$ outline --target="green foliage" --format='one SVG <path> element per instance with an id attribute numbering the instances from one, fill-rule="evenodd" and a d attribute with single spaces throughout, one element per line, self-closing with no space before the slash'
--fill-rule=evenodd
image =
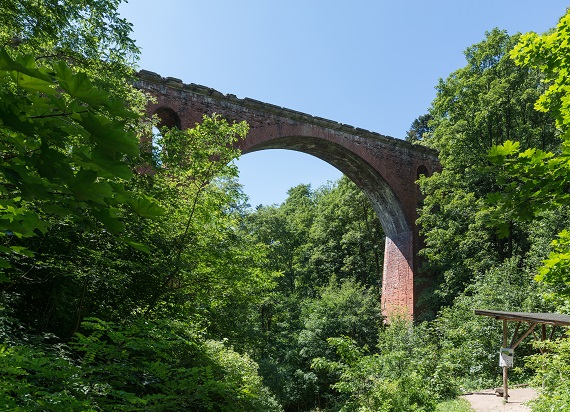
<path id="1" fill-rule="evenodd" d="M 537 387 L 542 387 L 538 398 L 531 403 L 531 410 L 536 412 L 557 411 L 568 410 L 570 407 L 570 383 L 567 378 L 570 372 L 570 339 L 564 337 L 563 339 L 554 341 L 537 342 L 535 346 L 540 349 L 541 354 L 536 354 L 529 358 L 529 362 L 536 374 L 533 380 L 533 384 Z"/>
<path id="2" fill-rule="evenodd" d="M 559 286 L 559 292 L 567 296 L 570 291 L 570 232 L 565 229 L 559 233 L 557 237 L 552 243 L 552 250 L 548 258 L 544 261 L 544 265 L 540 268 L 539 273 L 535 278 L 539 281 L 541 281 Z"/>
<path id="3" fill-rule="evenodd" d="M 408 322 L 397 319 L 381 332 L 378 347 L 378 352 L 371 355 L 365 354 L 366 350 L 347 337 L 331 338 L 329 342 L 341 357 L 340 362 L 321 358 L 314 359 L 313 366 L 317 369 L 323 369 L 336 372 L 340 379 L 332 386 L 341 393 L 339 406 L 333 410 L 346 411 L 434 411 L 438 400 L 457 395 L 457 387 L 454 386 L 452 372 L 438 362 L 439 351 L 431 337 L 426 325 L 413 326 Z"/>
<path id="4" fill-rule="evenodd" d="M 334 358 L 334 353 L 327 344 L 327 339 L 335 337 L 348 336 L 360 346 L 365 347 L 373 347 L 377 338 L 377 332 L 382 319 L 375 290 L 368 289 L 351 279 L 346 279 L 340 282 L 333 277 L 328 285 L 320 290 L 318 299 L 304 301 L 301 317 L 305 325 L 299 336 L 300 355 L 310 359 L 320 357 Z"/>
<path id="5" fill-rule="evenodd" d="M 221 155 L 234 157 L 237 152 L 229 145 L 237 136 L 234 132 L 244 125 L 233 126 L 218 118 L 205 118 L 200 131 L 178 132 L 180 139 L 169 146 L 169 156 L 174 156 L 178 146 L 190 141 L 195 147 L 192 165 L 166 165 L 156 168 L 153 174 L 140 174 L 128 183 L 129 190 L 136 194 L 154 197 L 166 213 L 152 219 L 131 215 L 125 220 L 124 236 L 145 244 L 152 253 L 143 253 L 118 241 L 104 232 L 85 233 L 82 226 L 72 221 L 60 221 L 47 233 L 26 241 L 26 245 L 37 252 L 33 261 L 18 263 L 26 277 L 9 286 L 15 295 L 26 296 L 29 305 L 18 304 L 18 316 L 28 324 L 41 331 L 50 331 L 61 337 L 71 337 L 84 316 L 94 316 L 107 320 L 124 319 L 142 311 L 149 317 L 167 317 L 181 319 L 199 312 L 203 322 L 211 324 L 210 332 L 216 337 L 238 339 L 242 348 L 255 338 L 252 322 L 248 320 L 268 291 L 274 287 L 278 273 L 267 269 L 266 247 L 257 243 L 252 234 L 242 229 L 243 213 L 234 203 L 239 202 L 239 194 L 231 177 L 234 168 L 216 164 Z M 239 326 L 241 322 L 252 325 L 252 329 Z M 208 154 L 216 152 L 216 159 Z"/>
<path id="6" fill-rule="evenodd" d="M 4 345 L 0 347 L 0 358 L 2 386 L 0 390 L 0 402 L 4 410 L 17 411 L 42 410 L 56 411 L 75 410 L 94 411 L 93 404 L 82 394 L 86 386 L 77 375 L 78 369 L 73 366 L 63 349 L 55 347 L 33 345 L 29 344 L 11 347 Z"/>
<path id="7" fill-rule="evenodd" d="M 355 277 L 365 285 L 378 287 L 383 263 L 383 252 L 384 236 L 380 223 L 367 198 L 348 178 L 344 177 L 337 182 L 314 191 L 307 185 L 300 185 L 289 190 L 289 196 L 281 206 L 259 207 L 248 219 L 255 228 L 256 236 L 269 247 L 271 267 L 282 272 L 281 287 L 284 292 L 289 293 L 297 292 L 307 296 L 314 296 L 314 290 L 321 286 L 327 285 L 331 276 L 335 274 L 339 280 L 348 277 Z"/>
<path id="8" fill-rule="evenodd" d="M 238 411 L 253 410 L 279 410 L 263 388 L 257 372 L 257 366 L 247 357 L 239 355 L 218 342 L 204 341 L 195 331 L 189 330 L 186 324 L 166 321 L 150 322 L 141 320 L 125 327 L 93 319 L 85 323 L 86 335 L 78 334 L 74 349 L 82 354 L 82 366 L 86 373 L 86 379 L 101 386 L 97 401 L 105 409 L 112 409 L 114 405 L 120 405 L 122 410 L 139 410 L 142 405 L 147 410 L 173 411 L 178 410 Z"/>
<path id="9" fill-rule="evenodd" d="M 428 113 L 419 117 L 413 121 L 409 129 L 406 134 L 406 139 L 408 142 L 415 143 L 421 142 L 424 138 L 427 139 L 430 137 L 433 132 L 433 127 L 429 125 L 432 119 L 432 115 Z"/>
<path id="10" fill-rule="evenodd" d="M 496 352 L 500 345 L 501 327 L 496 321 L 475 316 L 472 309 L 480 308 L 501 310 L 551 312 L 561 301 L 555 296 L 562 287 L 550 288 L 533 282 L 533 275 L 549 252 L 549 241 L 555 233 L 566 226 L 568 212 L 564 206 L 565 177 L 552 171 L 562 165 L 550 151 L 559 150 L 558 132 L 552 114 L 534 110 L 534 103 L 543 91 L 543 82 L 548 75 L 535 68 L 517 66 L 510 56 L 517 47 L 519 36 L 510 37 L 504 32 L 493 30 L 487 34 L 485 41 L 466 49 L 467 65 L 439 83 L 437 96 L 429 112 L 434 118 L 427 124 L 433 129 L 421 143 L 439 149 L 443 170 L 418 181 L 425 197 L 418 221 L 425 236 L 425 247 L 421 253 L 426 259 L 423 269 L 434 276 L 435 286 L 422 297 L 429 307 L 440 308 L 433 325 L 441 352 L 440 365 L 455 376 L 455 383 L 464 389 L 494 386 L 500 382 L 500 370 L 497 365 Z M 524 357 L 533 351 L 524 343 L 517 351 L 517 368 L 511 372 L 511 380 L 527 381 L 531 374 Z M 562 262 L 552 255 L 551 265 L 556 266 Z M 562 236 L 555 247 L 563 248 L 564 240 Z M 432 291 L 441 299 L 434 303 Z"/>
<path id="11" fill-rule="evenodd" d="M 203 122 L 192 129 L 181 131 L 176 129 L 164 130 L 156 144 L 163 149 L 155 155 L 159 160 L 153 172 L 139 177 L 136 183 L 140 189 L 153 195 L 166 210 L 164 217 L 149 223 L 135 223 L 130 229 L 154 249 L 154 257 L 147 263 L 151 281 L 155 286 L 145 305 L 145 314 L 160 316 L 164 314 L 182 316 L 199 308 L 212 316 L 212 327 L 228 331 L 224 326 L 240 319 L 228 313 L 241 307 L 251 307 L 261 301 L 266 292 L 272 289 L 278 273 L 265 269 L 267 248 L 258 244 L 252 234 L 242 230 L 243 214 L 237 205 L 240 194 L 235 187 L 234 177 L 238 173 L 232 161 L 240 155 L 234 143 L 248 132 L 245 122 L 230 124 L 218 116 L 204 117 Z M 240 326 L 234 325 L 237 332 Z"/>
<path id="12" fill-rule="evenodd" d="M 138 58 L 138 48 L 130 37 L 132 25 L 124 19 L 119 17 L 118 8 L 122 0 L 76 0 L 61 2 L 45 0 L 9 0 L 4 2 L 0 11 L 0 46 L 16 47 L 24 53 L 32 53 L 44 59 L 57 59 L 66 60 L 77 68 L 116 86 L 120 84 L 116 76 L 118 72 L 125 74 L 131 73 L 133 64 Z"/>
<path id="13" fill-rule="evenodd" d="M 382 318 L 377 297 L 373 289 L 367 289 L 351 279 L 346 279 L 338 284 L 334 276 L 328 285 L 319 291 L 318 299 L 307 300 L 303 302 L 301 317 L 303 324 L 303 329 L 299 332 L 297 348 L 300 357 L 308 367 L 314 358 L 321 358 L 329 360 L 339 359 L 334 350 L 327 341 L 332 338 L 347 336 L 356 344 L 366 349 L 375 345 Z M 328 389 L 337 377 L 334 373 L 330 374 L 323 373 L 317 369 L 314 376 L 319 395 L 325 402 L 331 402 L 334 395 Z"/>
<path id="14" fill-rule="evenodd" d="M 335 352 L 326 342 L 327 337 L 349 336 L 362 345 L 374 346 L 380 318 L 378 296 L 383 254 L 383 233 L 379 222 L 367 199 L 349 179 L 343 178 L 337 182 L 314 191 L 305 184 L 291 189 L 285 202 L 281 206 L 259 207 L 247 217 L 248 229 L 268 250 L 266 268 L 283 273 L 275 291 L 266 297 L 260 308 L 259 321 L 262 333 L 254 358 L 259 362 L 261 372 L 267 385 L 274 391 L 287 410 L 307 410 L 317 407 L 323 408 L 333 401 L 336 391 L 329 388 L 335 377 L 324 371 L 317 371 L 310 368 L 312 357 L 338 358 Z"/>
<path id="15" fill-rule="evenodd" d="M 310 256 L 307 263 L 310 274 L 310 282 L 315 285 L 325 285 L 331 274 L 336 274 L 339 279 L 346 277 L 354 277 L 367 286 L 378 286 L 381 278 L 383 259 L 384 234 L 378 218 L 364 194 L 347 177 L 343 177 L 331 187 L 323 187 L 316 193 L 315 202 L 314 218 L 309 232 L 309 238 L 307 247 L 310 251 Z"/>
<path id="16" fill-rule="evenodd" d="M 505 222 L 511 222 L 515 219 L 519 221 L 530 221 L 540 217 L 543 212 L 556 209 L 563 205 L 569 204 L 570 198 L 567 192 L 568 180 L 564 154 L 567 150 L 562 146 L 562 156 L 556 156 L 552 153 L 532 148 L 521 152 L 518 142 L 507 141 L 502 145 L 494 147 L 489 152 L 488 156 L 493 165 L 489 171 L 497 176 L 497 182 L 500 188 L 500 192 L 493 192 L 488 195 L 486 200 L 490 214 L 489 224 L 496 228 L 500 236 L 505 237 L 511 232 Z"/>
<path id="17" fill-rule="evenodd" d="M 222 343 L 203 339 L 199 333 L 178 322 L 167 321 L 151 322 L 139 320 L 123 326 L 91 318 L 83 324 L 83 333 L 77 334 L 69 347 L 37 341 L 19 345 L 5 344 L 0 348 L 0 360 L 3 385 L 0 391 L 0 402 L 13 411 L 37 410 L 61 411 L 68 410 L 172 411 L 185 410 L 208 411 L 280 411 L 279 406 L 264 387 L 257 373 L 257 365 L 246 356 L 239 355 Z"/>
<path id="18" fill-rule="evenodd" d="M 513 258 L 491 269 L 466 288 L 464 292 L 454 300 L 453 305 L 441 310 L 433 324 L 438 336 L 441 349 L 441 363 L 448 365 L 455 377 L 455 383 L 465 390 L 485 388 L 501 385 L 501 370 L 498 365 L 497 354 L 501 345 L 502 325 L 494 319 L 475 315 L 473 309 L 482 309 L 527 312 L 547 312 L 553 310 L 552 306 L 543 300 L 544 291 L 541 286 L 532 280 L 533 267 L 521 268 L 521 260 Z M 531 374 L 523 358 L 532 352 L 527 340 L 517 348 L 516 360 L 517 368 L 510 372 L 509 379 L 513 382 L 526 382 Z"/>
<path id="19" fill-rule="evenodd" d="M 516 63 L 524 68 L 538 70 L 542 73 L 547 88 L 536 102 L 535 107 L 537 111 L 550 114 L 556 121 L 562 140 L 561 148 L 556 151 L 539 150 L 534 148 L 523 150 L 514 143 L 506 142 L 501 146 L 493 148 L 488 154 L 501 180 L 500 190 L 490 196 L 488 202 L 495 212 L 492 222 L 502 235 L 507 234 L 509 229 L 496 222 L 506 215 L 521 221 L 531 221 L 541 218 L 543 213 L 570 204 L 570 196 L 568 192 L 569 178 L 568 159 L 570 152 L 569 134 L 570 116 L 569 104 L 570 94 L 570 82 L 567 71 L 569 62 L 568 55 L 570 12 L 567 12 L 560 20 L 556 29 L 550 33 L 540 36 L 535 33 L 525 34 L 510 54 Z M 553 250 L 536 278 L 566 290 L 568 260 L 570 256 L 568 249 L 568 232 L 564 229 L 553 243 Z"/>
<path id="20" fill-rule="evenodd" d="M 358 344 L 373 346 L 376 342 L 377 332 L 381 319 L 377 297 L 373 289 L 366 289 L 351 278 L 340 282 L 333 278 L 327 286 L 320 289 L 317 297 L 286 302 L 290 307 L 286 306 L 280 310 L 291 310 L 294 315 L 298 304 L 302 307 L 297 319 L 277 311 L 274 306 L 273 322 L 266 332 L 267 343 L 260 359 L 260 369 L 266 383 L 280 399 L 287 410 L 294 409 L 308 410 L 314 407 L 325 407 L 334 402 L 336 391 L 329 387 L 337 378 L 335 373 L 310 368 L 313 358 L 318 357 L 330 360 L 338 360 L 338 354 L 326 343 L 329 337 L 351 336 Z"/>
<path id="21" fill-rule="evenodd" d="M 0 44 L 11 46 L 0 50 L 0 247 L 4 277 L 0 299 L 0 403 L 12 410 L 121 410 L 272 411 L 284 410 L 425 411 L 444 410 L 441 401 L 456 396 L 460 389 L 494 385 L 501 375 L 495 359 L 501 333 L 498 322 L 473 315 L 473 308 L 544 311 L 563 306 L 568 284 L 567 250 L 570 240 L 567 230 L 567 145 L 558 146 L 554 117 L 563 136 L 567 128 L 565 73 L 558 55 L 567 48 L 566 17 L 549 37 L 530 35 L 510 37 L 500 30 L 489 31 L 484 41 L 466 49 L 467 66 L 440 81 L 431 110 L 413 122 L 408 138 L 439 150 L 443 171 L 419 180 L 425 196 L 419 222 L 425 234 L 424 269 L 434 276 L 434 286 L 423 295 L 425 307 L 435 310 L 446 304 L 433 322 L 414 325 L 397 319 L 382 328 L 378 299 L 384 241 L 381 226 L 367 199 L 347 178 L 313 191 L 307 184 L 294 187 L 284 205 L 247 209 L 232 161 L 240 155 L 235 142 L 247 135 L 246 123 L 229 123 L 214 114 L 191 130 L 164 129 L 151 140 L 152 121 L 139 116 L 145 98 L 127 86 L 137 48 L 129 37 L 130 25 L 116 15 L 119 0 L 96 0 L 57 2 L 17 0 L 0 9 Z M 548 365 L 566 372 L 567 343 L 530 363 L 520 358 L 532 351 L 527 344 L 518 348 L 514 381 L 530 377 L 528 365 Z M 535 407 L 559 406 L 566 401 L 567 385 L 547 370 L 547 390 Z M 552 248 L 538 284 L 531 277 Z M 542 113 L 533 108 L 547 80 L 553 86 L 539 102 Z M 533 67 L 518 67 L 509 55 Z M 557 231 L 560 235 L 552 246 L 549 241 Z"/>
<path id="22" fill-rule="evenodd" d="M 499 260 L 504 245 L 499 246 L 478 215 L 483 203 L 463 182 L 458 182 L 456 173 L 444 169 L 441 173 L 437 173 L 428 178 L 420 178 L 420 185 L 426 195 L 418 222 L 425 236 L 425 245 L 420 254 L 426 258 L 423 270 L 434 273 L 433 292 L 425 294 L 424 299 L 428 299 L 427 306 L 436 307 L 443 303 L 448 304 L 469 285 L 474 277 L 483 273 Z M 433 293 L 439 301 L 435 301 Z"/>
<path id="23" fill-rule="evenodd" d="M 132 177 L 132 166 L 126 157 L 136 158 L 139 152 L 138 141 L 129 122 L 138 119 L 137 113 L 125 107 L 125 101 L 115 98 L 92 83 L 84 73 L 75 73 L 64 63 L 60 61 L 45 65 L 38 65 L 32 56 L 17 54 L 14 60 L 4 49 L 0 49 L 0 149 L 3 155 L 0 172 L 0 218 L 3 240 L 2 253 L 31 254 L 15 240 L 47 232 L 55 219 L 70 219 L 89 227 L 96 220 L 103 224 L 111 233 L 118 234 L 124 230 L 120 209 L 124 205 L 145 217 L 156 217 L 163 211 L 146 196 L 137 195 L 126 188 L 125 182 Z M 9 255 L 1 258 L 3 267 L 9 267 Z"/>
<path id="24" fill-rule="evenodd" d="M 255 363 L 225 343 L 226 337 L 242 350 L 257 345 L 255 310 L 275 284 L 276 272 L 267 269 L 266 249 L 244 228 L 242 194 L 234 179 L 238 172 L 231 162 L 240 154 L 234 143 L 248 132 L 246 123 L 230 124 L 218 116 L 206 117 L 201 124 L 187 131 L 162 130 L 152 151 L 150 135 L 152 121 L 139 115 L 147 99 L 127 85 L 136 48 L 128 35 L 131 26 L 117 15 L 118 0 L 97 0 L 58 2 L 20 0 L 8 3 L 0 11 L 0 42 L 12 47 L 0 50 L 0 223 L 4 273 L 0 304 L 10 310 L 11 318 L 0 313 L 0 404 L 12 410 L 209 410 L 258 411 L 282 410 L 263 385 Z"/>
<path id="25" fill-rule="evenodd" d="M 557 124 L 563 131 L 565 140 L 567 141 L 570 122 L 570 80 L 568 76 L 568 57 L 570 49 L 568 27 L 570 27 L 570 10 L 560 18 L 555 30 L 547 34 L 539 35 L 533 32 L 524 34 L 516 46 L 511 52 L 511 56 L 516 63 L 522 66 L 537 68 L 545 76 L 544 82 L 548 87 L 536 102 L 535 107 L 538 111 L 550 113 L 555 117 Z"/>
<path id="26" fill-rule="evenodd" d="M 506 172 L 489 166 L 488 150 L 502 143 L 501 149 L 494 149 L 492 161 L 505 157 L 518 148 L 539 147 L 546 150 L 557 146 L 554 121 L 548 114 L 536 112 L 532 106 L 542 91 L 541 74 L 536 70 L 529 70 L 515 65 L 509 54 L 516 44 L 519 36 L 508 36 L 506 32 L 495 29 L 486 34 L 485 40 L 468 48 L 465 52 L 467 65 L 451 74 L 446 80 L 440 80 L 430 112 L 432 119 L 428 124 L 432 130 L 421 142 L 438 150 L 443 171 L 420 179 L 419 183 L 424 197 L 419 219 L 426 246 L 421 252 L 427 259 L 422 269 L 436 279 L 434 291 L 440 300 L 426 304 L 436 310 L 441 305 L 449 305 L 472 281 L 503 261 L 515 256 L 524 257 L 532 245 L 527 241 L 532 227 L 517 220 L 506 211 L 497 206 L 489 207 L 489 199 L 495 196 L 504 199 L 499 195 L 491 195 L 511 183 Z M 512 191 L 522 189 L 513 185 Z M 423 298 L 429 299 L 430 290 Z"/>
<path id="27" fill-rule="evenodd" d="M 467 65 L 451 74 L 446 80 L 440 80 L 436 89 L 437 95 L 430 109 L 433 120 L 429 123 L 434 132 L 429 139 L 424 139 L 424 143 L 439 150 L 443 167 L 453 171 L 465 173 L 465 178 L 460 179 L 468 182 L 477 177 L 477 166 L 484 164 L 487 150 L 508 140 L 518 140 L 524 148 L 536 146 L 546 149 L 555 144 L 553 122 L 549 116 L 535 111 L 533 105 L 542 90 L 540 72 L 520 68 L 509 58 L 509 53 L 517 43 L 519 35 L 510 36 L 504 31 L 494 29 L 486 34 L 485 40 L 466 49 L 465 53 Z M 480 185 L 486 182 L 472 182 Z"/>

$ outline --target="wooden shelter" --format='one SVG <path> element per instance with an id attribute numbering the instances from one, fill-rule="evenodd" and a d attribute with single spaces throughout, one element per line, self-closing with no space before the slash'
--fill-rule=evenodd
<path id="1" fill-rule="evenodd" d="M 525 338 L 535 331 L 538 325 L 541 325 L 541 329 L 540 340 L 543 341 L 547 339 L 547 325 L 551 325 L 552 328 L 548 339 L 552 339 L 556 326 L 570 326 L 570 316 L 561 314 L 545 313 L 511 312 L 488 310 L 475 310 L 476 315 L 493 317 L 497 320 L 503 320 L 503 349 L 510 349 L 511 353 Z M 508 370 L 509 366 L 507 361 L 503 366 L 503 396 L 505 401 L 508 402 Z M 508 322 L 517 322 L 515 329 L 509 343 L 508 335 Z M 520 329 L 522 324 L 526 324 L 522 330 Z"/>

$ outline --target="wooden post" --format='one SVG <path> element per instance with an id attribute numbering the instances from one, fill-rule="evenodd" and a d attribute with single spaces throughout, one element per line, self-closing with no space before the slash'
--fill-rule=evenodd
<path id="1" fill-rule="evenodd" d="M 546 370 L 544 358 L 544 356 L 542 358 L 542 377 L 543 375 L 542 384 L 542 385 L 543 392 L 546 386 L 545 382 Z M 542 329 L 541 340 L 543 343 L 546 339 L 546 325 L 542 323 Z M 540 349 L 542 355 L 544 355 L 544 351 L 545 352 L 544 348 Z M 553 324 L 552 328 L 552 332 L 553 332 L 555 327 Z"/>
<path id="2" fill-rule="evenodd" d="M 508 403 L 508 368 L 505 364 L 505 366 L 503 366 L 503 393 L 504 401 Z M 508 344 L 508 327 L 507 320 L 503 320 L 503 347 L 506 348 Z"/>

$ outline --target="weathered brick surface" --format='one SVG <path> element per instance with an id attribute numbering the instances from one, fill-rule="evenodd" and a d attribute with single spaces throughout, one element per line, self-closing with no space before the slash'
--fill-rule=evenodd
<path id="1" fill-rule="evenodd" d="M 267 149 L 289 149 L 311 154 L 333 165 L 355 182 L 369 197 L 382 223 L 386 236 L 382 299 L 382 308 L 386 316 L 399 311 L 413 317 L 418 294 L 414 287 L 414 278 L 418 264 L 417 254 L 420 243 L 416 223 L 419 191 L 415 183 L 419 170 L 430 174 L 440 168 L 436 153 L 421 146 L 413 146 L 407 142 L 376 133 L 247 98 L 239 99 L 232 95 L 224 95 L 212 89 L 194 84 L 185 84 L 178 79 L 164 78 L 154 73 L 141 71 L 137 87 L 149 91 L 158 101 L 148 106 L 148 113 L 157 113 L 165 124 L 186 128 L 192 127 L 199 122 L 204 114 L 218 113 L 228 120 L 247 121 L 251 130 L 239 145 L 244 153 Z"/>

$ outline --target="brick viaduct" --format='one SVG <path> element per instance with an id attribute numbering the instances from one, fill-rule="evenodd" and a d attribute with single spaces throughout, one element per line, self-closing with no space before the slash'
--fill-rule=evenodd
<path id="1" fill-rule="evenodd" d="M 245 121 L 250 125 L 249 135 L 239 144 L 243 154 L 266 149 L 287 149 L 303 152 L 317 157 L 337 168 L 354 182 L 370 199 L 383 227 L 386 236 L 381 300 L 382 312 L 388 316 L 397 313 L 410 317 L 418 314 L 418 254 L 420 239 L 416 224 L 419 190 L 415 182 L 420 174 L 430 174 L 440 168 L 436 153 L 424 147 L 412 145 L 405 141 L 247 98 L 240 99 L 233 95 L 224 95 L 210 88 L 192 84 L 184 84 L 180 79 L 164 78 L 157 74 L 142 70 L 139 75 L 136 87 L 147 91 L 157 99 L 156 103 L 149 104 L 148 113 L 158 115 L 164 125 L 188 128 L 201 121 L 203 114 L 218 113 L 228 120 Z"/>

